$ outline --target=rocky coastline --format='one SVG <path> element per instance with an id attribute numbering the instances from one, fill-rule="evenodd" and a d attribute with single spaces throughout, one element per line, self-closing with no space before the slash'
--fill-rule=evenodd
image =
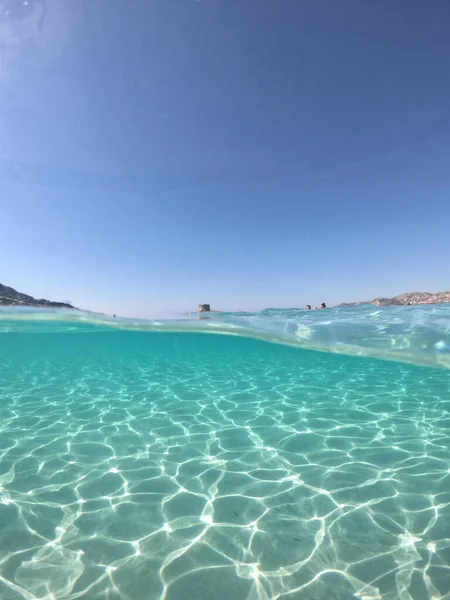
<path id="1" fill-rule="evenodd" d="M 0 306 L 20 306 L 42 308 L 63 308 L 74 309 L 75 307 L 68 303 L 50 301 L 46 299 L 35 299 L 34 297 L 18 292 L 14 289 L 0 283 Z"/>
<path id="2" fill-rule="evenodd" d="M 387 306 L 402 306 L 422 304 L 427 304 L 450 303 L 450 291 L 446 291 L 437 293 L 421 292 L 408 292 L 391 298 L 379 297 L 372 300 L 338 304 L 337 308 L 341 308 L 357 306 L 364 304 L 369 304 L 380 307 Z M 19 306 L 45 308 L 54 308 L 77 309 L 69 303 L 52 301 L 45 299 L 37 299 L 29 295 L 18 292 L 14 289 L 0 283 L 0 306 Z M 209 305 L 199 305 L 199 310 L 203 311 L 210 310 Z"/>
<path id="3" fill-rule="evenodd" d="M 386 306 L 402 306 L 422 304 L 427 304 L 450 303 L 450 291 L 445 291 L 443 292 L 434 293 L 424 292 L 409 292 L 390 298 L 381 297 L 366 301 L 361 301 L 350 303 L 343 303 L 336 306 L 340 308 L 356 306 L 363 304 L 370 304 L 381 307 Z"/>

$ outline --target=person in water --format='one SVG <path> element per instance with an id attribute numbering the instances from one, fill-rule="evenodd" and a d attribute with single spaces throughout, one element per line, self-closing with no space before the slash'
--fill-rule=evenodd
<path id="1" fill-rule="evenodd" d="M 320 307 L 321 309 L 325 309 L 326 308 L 326 304 L 325 303 L 321 303 Z"/>
<path id="2" fill-rule="evenodd" d="M 306 305 L 306 310 L 311 310 L 311 305 L 307 304 L 309 305 Z"/>

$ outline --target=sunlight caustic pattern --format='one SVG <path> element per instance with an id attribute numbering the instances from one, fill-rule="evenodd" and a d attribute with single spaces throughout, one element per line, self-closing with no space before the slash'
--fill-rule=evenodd
<path id="1" fill-rule="evenodd" d="M 0 352 L 0 598 L 11 600 L 53 599 L 199 600 L 352 599 L 417 600 L 450 598 L 450 373 L 394 363 L 311 352 L 251 340 L 189 334 L 102 331 L 97 333 L 3 334 Z"/>

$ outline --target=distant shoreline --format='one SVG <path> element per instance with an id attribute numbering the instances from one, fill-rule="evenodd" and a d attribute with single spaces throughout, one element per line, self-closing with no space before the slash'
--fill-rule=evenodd
<path id="1" fill-rule="evenodd" d="M 336 308 L 342 308 L 359 306 L 364 304 L 382 307 L 387 306 L 402 306 L 432 304 L 450 303 L 450 291 L 433 293 L 425 292 L 410 292 L 398 295 L 391 298 L 384 297 L 380 297 L 370 300 L 342 303 L 334 307 Z M 78 310 L 78 308 L 67 302 L 51 301 L 43 298 L 37 299 L 29 295 L 18 292 L 14 289 L 0 283 L 0 307 L 14 306 L 19 307 L 50 308 L 56 308 Z M 215 313 L 219 313 L 223 311 L 209 310 L 201 314 Z"/>
<path id="2" fill-rule="evenodd" d="M 12 301 L 13 302 L 3 301 L 4 299 L 0 297 L 0 307 L 16 307 L 53 308 L 66 308 L 75 310 L 79 310 L 79 309 L 69 304 L 56 302 L 47 301 L 43 303 L 37 303 L 39 302 L 31 303 L 18 302 Z"/>
<path id="3" fill-rule="evenodd" d="M 361 301 L 349 303 L 341 303 L 335 307 L 338 308 L 352 307 L 367 304 L 381 307 L 386 306 L 404 306 L 422 304 L 431 304 L 450 303 L 450 291 L 446 291 L 444 292 L 433 293 L 425 292 L 409 292 L 390 298 L 381 297 L 366 301 Z"/>
<path id="4" fill-rule="evenodd" d="M 0 306 L 17 306 L 41 308 L 67 308 L 77 310 L 75 307 L 68 303 L 50 301 L 44 298 L 36 299 L 29 295 L 18 292 L 14 289 L 0 283 Z"/>

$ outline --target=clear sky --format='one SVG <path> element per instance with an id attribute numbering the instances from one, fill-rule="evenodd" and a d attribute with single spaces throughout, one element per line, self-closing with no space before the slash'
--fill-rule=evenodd
<path id="1" fill-rule="evenodd" d="M 0 8 L 1 71 L 0 152 L 0 282 L 32 295 L 70 301 L 83 308 L 132 316 L 158 316 L 164 312 L 187 311 L 204 301 L 219 309 L 254 309 L 359 300 L 411 291 L 441 291 L 449 288 L 450 240 L 450 0 L 33 0 L 4 0 Z"/>

